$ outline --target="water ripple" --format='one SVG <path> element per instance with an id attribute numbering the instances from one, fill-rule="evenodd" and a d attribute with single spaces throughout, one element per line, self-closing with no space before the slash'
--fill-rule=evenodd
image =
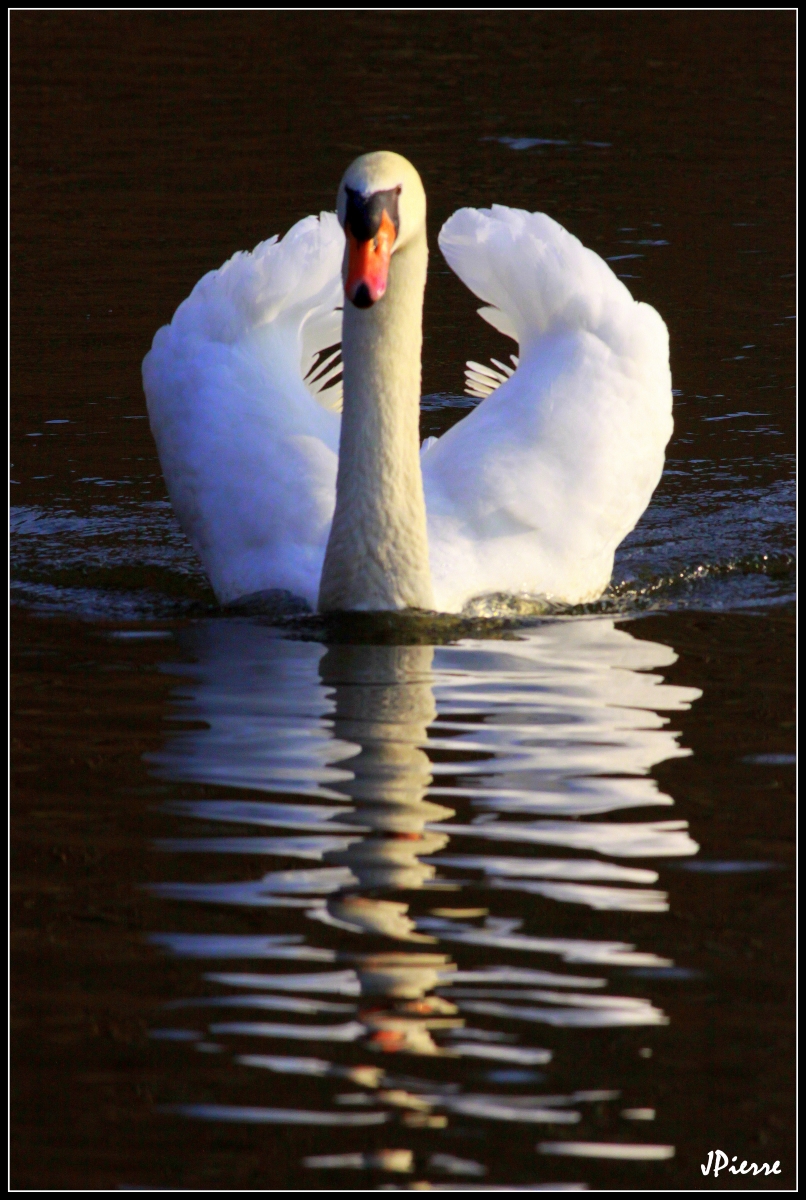
<path id="1" fill-rule="evenodd" d="M 670 1019 L 651 997 L 630 994 L 626 970 L 651 975 L 678 969 L 653 943 L 652 925 L 643 926 L 648 945 L 587 931 L 578 916 L 572 935 L 551 925 L 568 909 L 609 923 L 623 914 L 650 922 L 669 909 L 669 893 L 656 887 L 663 863 L 696 857 L 698 849 L 683 819 L 638 819 L 643 811 L 674 806 L 650 774 L 657 763 L 687 754 L 671 721 L 699 697 L 696 689 L 667 684 L 659 672 L 676 659 L 669 647 L 633 638 L 608 618 L 550 619 L 507 642 L 469 640 L 450 646 L 333 644 L 290 640 L 251 620 L 201 621 L 179 632 L 183 661 L 164 668 L 180 678 L 170 716 L 193 727 L 168 728 L 164 745 L 147 757 L 154 776 L 184 790 L 160 802 L 165 821 L 182 823 L 180 835 L 157 840 L 160 861 L 182 875 L 145 884 L 155 901 L 195 906 L 197 931 L 150 934 L 155 948 L 195 961 L 278 959 L 277 970 L 213 970 L 199 980 L 217 992 L 170 999 L 162 1012 L 210 1012 L 205 1032 L 175 1027 L 182 1044 L 225 1055 L 248 1072 L 322 1081 L 350 1080 L 360 1091 L 332 1093 L 325 1107 L 267 1108 L 210 1103 L 208 1097 L 162 1110 L 193 1119 L 330 1126 L 393 1123 L 402 1130 L 442 1130 L 458 1119 L 507 1125 L 554 1124 L 592 1132 L 587 1108 L 615 1104 L 619 1090 L 590 1087 L 587 1052 L 574 1059 L 580 1086 L 570 1093 L 522 1094 L 578 1037 L 663 1029 Z M 366 1165 L 380 1150 L 308 1156 L 319 1169 Z M 233 932 L 207 932 L 202 914 L 211 907 L 234 920 Z M 260 915 L 274 932 L 258 935 L 238 931 L 237 913 Z M 418 1078 L 398 1074 L 387 1064 L 408 1060 L 434 1065 Z M 580 1141 L 539 1144 L 548 1152 L 592 1155 Z M 297 1020 L 220 1020 L 227 1008 Z M 332 1059 L 282 1052 L 300 1043 L 331 1048 Z M 271 860 L 262 872 L 240 866 L 250 854 Z M 547 1044 L 535 1045 L 528 1031 L 540 1026 Z M 473 1088 L 480 1071 L 494 1091 Z M 235 828 L 211 837 L 210 823 Z M 295 961 L 321 964 L 295 971 Z M 289 857 L 316 865 L 287 866 Z"/>

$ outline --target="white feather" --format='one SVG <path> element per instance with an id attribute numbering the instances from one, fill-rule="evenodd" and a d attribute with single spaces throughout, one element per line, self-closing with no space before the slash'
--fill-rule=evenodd
<path id="1" fill-rule="evenodd" d="M 520 349 L 518 370 L 433 446 L 423 462 L 433 584 L 439 607 L 456 612 L 473 596 L 493 592 L 541 594 L 562 602 L 578 603 L 598 597 L 609 582 L 615 548 L 641 517 L 659 480 L 672 427 L 667 327 L 652 307 L 635 302 L 604 261 L 547 216 L 495 206 L 490 210 L 461 209 L 443 226 L 438 244 L 453 270 L 482 299 L 504 315 L 500 323 L 516 331 Z"/>
<path id="2" fill-rule="evenodd" d="M 287 589 L 314 605 L 334 506 L 340 420 L 326 391 L 315 398 L 303 378 L 320 351 L 340 341 L 343 294 L 340 271 L 345 237 L 333 213 L 300 220 L 281 241 L 270 239 L 250 253 L 240 253 L 202 279 L 178 309 L 171 324 L 159 330 L 142 368 L 149 415 L 170 497 L 180 523 L 200 557 L 221 603 L 270 588 Z"/>

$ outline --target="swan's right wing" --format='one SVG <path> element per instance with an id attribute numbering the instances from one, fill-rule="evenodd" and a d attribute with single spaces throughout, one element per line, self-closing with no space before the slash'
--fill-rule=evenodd
<path id="1" fill-rule="evenodd" d="M 271 589 L 285 589 L 314 605 L 334 506 L 341 404 L 338 351 L 341 335 L 343 233 L 333 213 L 300 220 L 280 242 L 273 238 L 248 253 L 240 253 L 202 279 L 178 309 L 170 325 L 159 330 L 142 366 L 149 416 L 169 494 L 180 523 L 203 563 L 220 602 Z"/>
<path id="2" fill-rule="evenodd" d="M 519 344 L 515 370 L 500 362 L 496 370 L 469 363 L 468 389 L 486 397 L 471 413 L 425 449 L 422 459 L 434 591 L 439 608 L 457 612 L 470 598 L 492 592 L 530 593 L 573 604 L 595 598 L 609 582 L 615 548 L 640 518 L 662 473 L 665 446 L 672 431 L 667 329 L 654 309 L 636 301 L 603 260 L 546 215 L 495 206 L 489 210 L 461 209 L 451 217 L 440 232 L 439 245 L 451 268 L 485 304 L 481 317 Z"/>

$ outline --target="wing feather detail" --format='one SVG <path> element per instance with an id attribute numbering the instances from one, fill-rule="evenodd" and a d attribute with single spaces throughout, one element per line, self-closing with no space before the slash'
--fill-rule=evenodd
<path id="1" fill-rule="evenodd" d="M 503 363 L 496 359 L 492 358 L 493 368 L 470 360 L 466 363 L 465 372 L 465 393 L 473 397 L 484 398 L 492 392 L 514 374 L 519 362 L 517 355 L 510 355 L 512 366 Z"/>
<path id="2" fill-rule="evenodd" d="M 489 365 L 469 361 L 466 368 L 466 391 L 482 401 L 428 449 L 422 460 L 433 583 L 437 605 L 447 611 L 458 611 L 473 598 L 490 593 L 527 594 L 573 604 L 597 598 L 610 580 L 615 549 L 640 518 L 662 474 L 665 446 L 672 432 L 668 332 L 652 307 L 635 301 L 607 264 L 548 216 L 497 206 L 487 210 L 461 209 L 444 224 L 438 243 L 450 266 L 485 305 L 478 313 L 491 325 L 519 342 L 513 369 L 496 359 Z"/>
<path id="3" fill-rule="evenodd" d="M 341 404 L 340 349 L 343 291 L 340 278 L 345 238 L 334 213 L 300 220 L 281 240 L 273 237 L 204 276 L 177 310 L 170 324 L 158 331 L 142 368 L 150 422 L 171 500 L 180 524 L 203 563 L 220 602 L 271 589 L 287 590 L 315 605 L 322 563 L 334 505 Z"/>

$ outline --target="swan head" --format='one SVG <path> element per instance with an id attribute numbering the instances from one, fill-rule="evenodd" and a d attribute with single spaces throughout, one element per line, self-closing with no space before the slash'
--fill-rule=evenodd
<path id="1" fill-rule="evenodd" d="M 358 308 L 368 308 L 379 300 L 386 291 L 391 257 L 424 230 L 426 211 L 425 192 L 417 170 L 403 157 L 393 152 L 379 151 L 360 156 L 347 169 L 340 184 L 337 201 L 338 217 L 347 237 L 343 276 L 346 297 Z"/>

